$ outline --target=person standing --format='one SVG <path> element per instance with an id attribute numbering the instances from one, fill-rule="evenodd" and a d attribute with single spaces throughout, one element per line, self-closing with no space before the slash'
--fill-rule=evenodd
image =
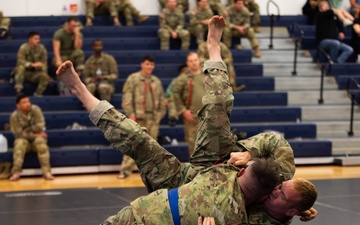
<path id="1" fill-rule="evenodd" d="M 158 136 L 160 120 L 164 117 L 166 110 L 164 103 L 165 99 L 162 84 L 159 78 L 152 74 L 155 67 L 154 59 L 149 55 L 145 55 L 141 62 L 141 69 L 140 71 L 129 75 L 123 87 L 122 108 L 128 118 L 138 123 L 141 127 L 145 127 L 149 135 L 156 140 Z M 127 177 L 131 174 L 132 170 L 135 165 L 135 161 L 128 156 L 124 155 L 122 164 L 122 168 L 119 174 L 118 178 L 122 179 Z"/>
<path id="2" fill-rule="evenodd" d="M 45 47 L 40 42 L 40 34 L 36 32 L 30 32 L 28 35 L 28 41 L 20 46 L 17 55 L 17 65 L 15 69 L 15 89 L 18 94 L 23 90 L 23 85 L 24 81 L 28 81 L 35 84 L 38 84 L 36 91 L 34 92 L 34 96 L 42 96 L 42 95 L 50 81 L 50 78 L 47 73 L 47 51 Z"/>
<path id="3" fill-rule="evenodd" d="M 83 80 L 86 85 L 89 92 L 93 94 L 93 96 L 97 92 L 101 100 L 106 100 L 110 102 L 110 100 L 115 90 L 114 82 L 118 78 L 118 74 L 117 63 L 114 57 L 110 55 L 103 52 L 103 42 L 98 39 L 94 40 L 92 45 L 94 53 L 85 63 L 83 74 Z"/>
<path id="4" fill-rule="evenodd" d="M 22 168 L 24 157 L 27 152 L 34 151 L 37 153 L 44 179 L 51 180 L 55 178 L 51 175 L 50 159 L 49 148 L 47 144 L 47 134 L 45 131 L 45 120 L 40 107 L 36 105 L 32 105 L 29 97 L 23 94 L 19 94 L 16 99 L 16 110 L 10 115 L 10 127 L 15 139 L 13 153 L 13 161 L 12 174 L 10 178 L 11 181 L 15 181 L 19 179 Z"/>
<path id="5" fill-rule="evenodd" d="M 184 14 L 177 8 L 177 4 L 176 0 L 167 0 L 167 7 L 162 10 L 159 16 L 159 20 L 160 28 L 158 31 L 158 35 L 160 40 L 160 50 L 169 50 L 170 46 L 170 39 L 181 39 L 181 50 L 188 50 L 190 45 L 190 36 L 189 32 L 184 27 L 185 20 L 184 18 Z"/>

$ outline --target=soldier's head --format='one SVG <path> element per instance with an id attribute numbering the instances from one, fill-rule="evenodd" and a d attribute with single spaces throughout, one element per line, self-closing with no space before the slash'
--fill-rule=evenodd
<path id="1" fill-rule="evenodd" d="M 167 3 L 167 7 L 171 10 L 175 9 L 177 6 L 177 1 L 175 0 L 168 0 Z"/>
<path id="2" fill-rule="evenodd" d="M 317 198 L 317 191 L 314 185 L 309 181 L 305 179 L 299 178 L 296 178 L 283 182 L 274 189 L 269 196 L 264 202 L 264 209 L 271 215 L 282 215 L 287 217 L 296 215 L 300 212 L 302 212 L 311 208 L 315 202 Z"/>
<path id="3" fill-rule="evenodd" d="M 190 71 L 191 72 L 197 72 L 200 68 L 200 60 L 198 54 L 194 52 L 191 52 L 187 54 L 186 60 L 186 64 L 188 68 Z"/>
<path id="4" fill-rule="evenodd" d="M 40 34 L 38 32 L 32 31 L 33 32 L 29 32 L 28 37 L 28 42 L 30 46 L 35 47 L 39 45 L 40 41 Z"/>
<path id="5" fill-rule="evenodd" d="M 145 76 L 150 76 L 152 73 L 155 67 L 155 62 L 152 56 L 150 55 L 145 55 L 142 60 L 141 63 L 141 70 L 142 74 L 147 75 Z"/>
<path id="6" fill-rule="evenodd" d="M 66 29 L 68 33 L 74 33 L 75 29 L 75 28 L 79 27 L 79 22 L 77 18 L 73 17 L 69 17 L 67 20 L 65 29 Z"/>
<path id="7" fill-rule="evenodd" d="M 197 0 L 197 3 L 198 7 L 202 8 L 203 9 L 207 7 L 208 7 L 208 0 Z"/>
<path id="8" fill-rule="evenodd" d="M 31 108 L 31 104 L 30 100 L 28 96 L 22 93 L 19 93 L 16 98 L 16 105 L 17 109 L 18 109 L 24 113 L 28 113 L 29 112 Z"/>
<path id="9" fill-rule="evenodd" d="M 277 163 L 271 158 L 267 159 L 263 158 L 260 159 L 256 157 L 246 169 L 242 169 L 239 173 L 239 183 L 247 200 L 247 204 L 251 203 L 252 201 L 257 200 L 271 193 L 271 192 L 276 186 L 280 180 L 279 168 Z"/>
<path id="10" fill-rule="evenodd" d="M 101 54 L 101 53 L 103 49 L 103 44 L 102 40 L 98 39 L 94 39 L 96 40 L 93 40 L 92 45 L 92 49 L 93 47 L 94 54 Z"/>
<path id="11" fill-rule="evenodd" d="M 235 0 L 233 4 L 235 9 L 237 10 L 241 10 L 244 6 L 244 4 L 243 0 Z"/>
<path id="12" fill-rule="evenodd" d="M 324 12 L 330 9 L 328 1 L 324 0 L 322 2 L 321 0 L 318 4 L 318 8 L 320 12 Z"/>

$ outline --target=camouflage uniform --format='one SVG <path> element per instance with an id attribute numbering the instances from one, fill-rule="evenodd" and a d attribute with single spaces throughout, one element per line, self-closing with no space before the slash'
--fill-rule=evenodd
<path id="1" fill-rule="evenodd" d="M 184 20 L 184 15 L 179 9 L 175 9 L 175 11 L 171 12 L 168 8 L 164 8 L 161 13 L 160 12 L 159 19 L 160 29 L 158 30 L 158 34 L 160 41 L 160 49 L 163 50 L 169 50 L 171 34 L 172 31 L 174 31 L 178 34 L 178 38 L 180 38 L 182 43 L 181 48 L 183 50 L 188 50 L 190 45 L 190 35 L 188 30 L 184 29 L 185 18 Z"/>
<path id="2" fill-rule="evenodd" d="M 250 26 L 250 17 L 249 12 L 246 7 L 244 7 L 239 11 L 238 11 L 233 7 L 235 6 L 229 6 L 227 9 L 227 24 L 229 24 L 230 28 L 224 29 L 223 40 L 224 44 L 226 44 L 229 48 L 231 47 L 232 37 L 246 37 L 249 41 L 252 47 L 255 51 L 259 51 L 259 46 L 258 41 L 255 35 L 254 31 Z M 238 31 L 231 27 L 235 25 L 247 27 L 247 31 L 245 35 L 240 34 Z"/>
<path id="3" fill-rule="evenodd" d="M 34 96 L 41 96 L 45 90 L 50 80 L 50 79 L 47 73 L 47 51 L 45 47 L 41 44 L 33 48 L 27 43 L 23 43 L 20 47 L 17 54 L 17 65 L 15 69 L 15 89 L 23 89 L 23 85 L 24 81 L 28 81 L 32 83 L 38 84 L 37 90 L 35 91 Z M 39 62 L 43 63 L 43 68 L 35 68 L 30 65 L 35 62 Z"/>
<path id="4" fill-rule="evenodd" d="M 1 30 L 3 30 L 4 35 L 9 29 L 11 21 L 11 19 L 6 17 L 3 17 L 3 14 L 1 10 L 0 13 L 0 33 L 1 35 Z"/>
<path id="5" fill-rule="evenodd" d="M 108 0 L 104 2 L 97 5 L 96 2 L 96 0 L 86 0 L 86 17 L 88 17 L 92 19 L 94 19 L 94 15 L 107 15 L 112 9 L 109 8 L 114 5 L 110 4 L 112 0 Z"/>
<path id="6" fill-rule="evenodd" d="M 189 0 L 177 0 L 177 6 L 184 14 L 189 8 Z M 159 1 L 161 8 L 162 9 L 166 8 L 168 0 L 159 0 Z"/>
<path id="7" fill-rule="evenodd" d="M 85 63 L 84 70 L 82 74 L 84 83 L 86 84 L 88 90 L 95 96 L 96 91 L 98 92 L 100 99 L 110 101 L 111 97 L 115 90 L 114 83 L 118 76 L 117 63 L 113 56 L 109 55 L 103 52 L 100 57 L 91 56 Z M 100 76 L 106 79 L 99 81 L 93 79 Z"/>
<path id="8" fill-rule="evenodd" d="M 150 136 L 156 140 L 158 135 L 159 129 L 159 125 L 160 121 L 164 116 L 166 112 L 164 102 L 164 93 L 161 82 L 156 76 L 152 75 L 148 78 L 141 74 L 141 72 L 130 74 L 126 81 L 123 88 L 122 104 L 122 108 L 128 117 L 134 114 L 136 118 L 136 122 L 142 127 L 145 127 Z M 125 155 L 122 164 L 122 172 L 126 175 L 130 174 L 135 163 L 132 159 Z"/>
<path id="9" fill-rule="evenodd" d="M 220 42 L 221 54 L 223 60 L 227 67 L 228 71 L 229 78 L 231 86 L 236 86 L 236 79 L 235 70 L 233 66 L 233 59 L 231 51 L 229 49 L 224 43 Z M 207 60 L 209 59 L 209 56 L 207 47 L 206 42 L 204 42 L 198 46 L 197 53 L 202 64 Z"/>
<path id="10" fill-rule="evenodd" d="M 190 19 L 189 30 L 191 34 L 192 35 L 196 37 L 197 43 L 198 45 L 204 42 L 205 34 L 207 31 L 208 27 L 207 23 L 206 25 L 201 23 L 202 20 L 206 20 L 212 18 L 213 14 L 212 10 L 208 7 L 204 8 L 206 9 L 202 9 L 199 7 L 194 8 L 196 9 L 191 10 L 190 15 Z"/>
<path id="11" fill-rule="evenodd" d="M 220 0 L 209 0 L 208 3 L 210 7 L 214 14 L 215 15 L 225 16 L 224 15 L 224 9 L 222 4 Z"/>
<path id="12" fill-rule="evenodd" d="M 174 78 L 169 85 L 166 90 L 164 95 L 167 108 L 168 116 L 169 120 L 173 120 L 177 121 L 179 119 L 176 106 L 175 103 L 173 95 L 173 86 L 176 78 Z"/>
<path id="13" fill-rule="evenodd" d="M 34 151 L 37 152 L 38 157 L 41 167 L 43 174 L 50 172 L 50 161 L 49 148 L 47 144 L 47 139 L 40 137 L 34 137 L 34 133 L 39 133 L 44 131 L 45 127 L 45 122 L 44 117 L 40 108 L 36 105 L 32 105 L 30 111 L 27 115 L 23 113 L 19 110 L 15 110 L 11 115 L 10 120 L 11 133 L 12 132 L 15 138 L 13 153 L 13 164 L 12 173 L 21 172 L 24 158 L 25 154 L 30 151 Z"/>
<path id="14" fill-rule="evenodd" d="M 133 16 L 137 17 L 138 22 L 143 22 L 147 20 L 148 18 L 148 16 L 142 16 L 140 13 L 134 6 L 131 2 L 130 0 L 111 0 L 110 9 L 110 15 L 113 17 L 117 17 L 119 16 L 119 12 L 124 14 L 125 19 L 127 27 L 128 26 L 132 26 L 134 25 L 133 20 Z"/>
<path id="15" fill-rule="evenodd" d="M 256 0 L 247 0 L 249 1 L 244 1 L 244 5 L 252 14 L 253 12 L 253 24 L 255 32 L 258 32 L 258 28 L 260 24 L 261 20 L 260 13 L 259 5 L 254 1 Z M 234 0 L 228 0 L 228 5 L 229 5 L 233 4 Z"/>
<path id="16" fill-rule="evenodd" d="M 74 47 L 74 38 L 75 34 L 70 34 L 66 32 L 64 28 L 60 28 L 54 33 L 53 40 L 55 41 L 59 41 L 60 43 L 60 53 L 61 59 L 63 62 L 67 60 L 69 60 L 73 62 L 74 63 L 74 67 L 77 69 L 84 64 L 85 55 L 84 54 L 83 50 L 79 49 L 76 50 Z M 53 63 L 55 66 L 55 56 L 53 59 Z M 82 39 L 82 35 L 81 33 L 81 37 Z"/>
<path id="17" fill-rule="evenodd" d="M 204 85 L 202 79 L 202 74 L 192 74 L 189 70 L 182 75 L 177 78 L 176 79 L 173 86 L 173 95 L 175 104 L 177 108 L 178 115 L 182 115 L 183 112 L 187 110 L 191 110 L 195 115 L 202 105 L 201 100 L 205 92 Z M 195 145 L 195 139 L 198 126 L 198 122 L 197 118 L 192 122 L 188 121 L 183 118 L 184 123 L 184 127 L 185 139 L 188 145 L 189 149 L 189 156 L 193 153 Z"/>

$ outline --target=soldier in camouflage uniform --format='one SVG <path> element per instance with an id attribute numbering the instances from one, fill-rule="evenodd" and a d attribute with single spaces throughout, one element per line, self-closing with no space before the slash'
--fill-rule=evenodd
<path id="1" fill-rule="evenodd" d="M 17 65 L 15 69 L 15 89 L 17 93 L 21 92 L 23 88 L 24 81 L 28 81 L 38 85 L 36 91 L 34 92 L 34 96 L 41 96 L 45 90 L 50 80 L 50 79 L 47 73 L 47 51 L 45 47 L 40 43 L 40 34 L 36 32 L 30 32 L 28 35 L 28 42 L 21 45 L 18 51 L 17 56 Z"/>
<path id="2" fill-rule="evenodd" d="M 149 191 L 154 191 L 160 188 L 175 188 L 192 180 L 202 168 L 210 166 L 216 161 L 229 158 L 230 153 L 234 148 L 235 139 L 231 136 L 229 118 L 233 103 L 233 98 L 229 84 L 225 84 L 228 76 L 223 72 L 226 68 L 224 64 L 217 64 L 213 62 L 208 62 L 217 69 L 208 69 L 208 75 L 213 79 L 207 80 L 207 95 L 205 95 L 203 101 L 204 105 L 198 115 L 200 119 L 201 123 L 197 139 L 198 144 L 197 149 L 191 159 L 192 163 L 181 164 L 176 157 L 172 155 L 155 142 L 130 120 L 126 119 L 124 115 L 114 110 L 112 106 L 103 102 L 99 104 L 98 100 L 89 96 L 74 70 L 72 66 L 71 62 L 66 62 L 58 69 L 57 73 L 83 103 L 84 105 L 91 114 L 92 121 L 104 132 L 107 139 L 111 141 L 116 149 L 133 157 L 136 161 L 139 167 L 144 183 Z M 249 139 L 242 144 L 238 142 L 236 150 L 243 150 L 248 156 L 249 150 L 252 157 L 270 157 L 275 159 L 279 164 L 281 168 L 281 178 L 286 179 L 292 176 L 295 170 L 292 149 L 285 139 L 281 135 L 274 133 L 264 133 L 259 136 Z M 266 217 L 258 223 L 250 223 L 253 224 L 272 224 L 274 219 L 265 220 L 270 216 L 262 212 L 257 218 Z M 219 47 L 215 45 L 218 48 L 213 48 L 210 55 L 210 59 L 216 60 L 221 59 Z M 250 159 L 240 160 L 239 157 L 232 161 L 237 165 L 243 165 Z M 217 43 L 219 42 L 221 35 L 215 35 Z M 110 218 L 108 223 L 103 224 L 110 224 L 114 218 Z M 218 57 L 214 57 L 214 52 L 218 52 Z M 238 161 L 244 161 L 239 164 Z M 279 193 L 275 196 L 281 196 Z M 233 156 L 232 154 L 229 163 Z"/>
<path id="3" fill-rule="evenodd" d="M 117 63 L 114 57 L 110 55 L 103 52 L 103 45 L 101 40 L 98 39 L 93 41 L 93 47 L 94 53 L 85 63 L 83 74 L 83 80 L 87 87 L 87 88 L 93 95 L 97 92 L 101 100 L 105 100 L 110 101 L 111 98 L 115 90 L 114 83 L 118 76 Z"/>
<path id="4" fill-rule="evenodd" d="M 188 70 L 184 74 L 179 76 L 174 82 L 173 89 L 173 96 L 175 104 L 177 108 L 177 112 L 179 116 L 182 116 L 184 123 L 184 127 L 185 139 L 188 145 L 189 151 L 189 155 L 192 155 L 195 147 L 195 142 L 196 132 L 198 128 L 198 121 L 196 115 L 197 111 L 201 108 L 202 104 L 201 99 L 205 92 L 204 86 L 202 78 L 203 74 L 200 67 L 200 61 L 198 55 L 194 52 L 190 52 L 187 56 L 187 62 Z"/>
<path id="5" fill-rule="evenodd" d="M 146 128 L 150 136 L 156 140 L 158 136 L 160 120 L 164 117 L 166 111 L 164 103 L 164 93 L 161 81 L 155 76 L 152 73 L 155 67 L 154 59 L 150 55 L 145 55 L 141 62 L 141 71 L 129 75 L 123 87 L 122 106 L 126 116 L 136 122 L 141 126 Z M 119 178 L 124 178 L 130 175 L 135 164 L 135 161 L 128 156 L 125 155 L 122 164 L 122 169 L 119 175 Z"/>
<path id="6" fill-rule="evenodd" d="M 47 135 L 45 131 L 45 122 L 44 117 L 40 108 L 35 105 L 31 105 L 30 99 L 26 96 L 22 94 L 17 96 L 16 105 L 17 109 L 11 114 L 10 121 L 11 132 L 12 132 L 15 138 L 13 153 L 13 162 L 12 175 L 10 178 L 11 181 L 15 181 L 20 178 L 20 174 L 22 167 L 25 154 L 30 151 L 36 151 L 38 156 L 44 178 L 52 181 L 53 177 L 51 174 L 49 148 L 47 144 Z"/>
<path id="7" fill-rule="evenodd" d="M 110 7 L 110 14 L 114 19 L 114 24 L 117 26 L 121 26 L 121 24 L 119 20 L 118 21 L 119 13 L 121 13 L 124 15 L 127 27 L 128 26 L 134 26 L 133 17 L 134 15 L 137 19 L 139 23 L 145 22 L 150 17 L 141 15 L 139 11 L 133 5 L 130 0 L 111 0 Z"/>
<path id="8" fill-rule="evenodd" d="M 233 59 L 231 51 L 229 49 L 224 43 L 220 42 L 221 54 L 223 60 L 227 67 L 229 78 L 230 84 L 232 87 L 234 92 L 235 91 L 242 91 L 246 88 L 245 85 L 236 86 L 236 79 L 235 70 L 233 64 Z M 206 42 L 204 42 L 198 46 L 198 48 L 197 52 L 199 56 L 201 64 L 203 64 L 209 58 L 209 54 L 207 49 Z"/>
<path id="9" fill-rule="evenodd" d="M 208 22 L 213 15 L 213 11 L 209 8 L 207 0 L 197 0 L 197 7 L 190 12 L 190 21 L 189 28 L 190 34 L 196 37 L 196 40 L 198 45 L 204 42 L 205 33 L 207 32 L 207 26 Z"/>
<path id="10" fill-rule="evenodd" d="M 235 0 L 232 6 L 227 7 L 226 12 L 227 10 L 227 21 L 229 28 L 224 30 L 223 42 L 230 48 L 232 44 L 232 37 L 246 37 L 249 41 L 254 52 L 254 57 L 260 58 L 261 54 L 258 41 L 255 35 L 254 31 L 250 26 L 250 15 L 242 0 Z"/>
<path id="11" fill-rule="evenodd" d="M 184 14 L 189 8 L 189 0 L 176 0 L 177 2 L 177 8 L 181 10 Z M 161 9 L 162 9 L 166 8 L 168 0 L 159 0 L 159 5 L 160 3 Z"/>
<path id="12" fill-rule="evenodd" d="M 223 6 L 221 2 L 221 0 L 208 0 L 209 5 L 211 9 L 212 10 L 214 15 L 219 15 L 223 16 L 224 14 L 224 10 Z"/>
<path id="13" fill-rule="evenodd" d="M 1 10 L 0 12 L 0 37 L 4 37 L 8 31 L 10 26 L 11 20 L 12 19 L 3 16 L 3 12 Z"/>
<path id="14" fill-rule="evenodd" d="M 111 1 L 113 0 L 85 0 L 86 4 L 86 26 L 91 26 L 93 25 L 92 20 L 94 19 L 95 15 L 108 15 L 113 9 L 109 8 L 112 6 L 115 6 L 111 4 Z M 118 22 L 117 18 L 114 18 L 114 24 L 117 25 L 119 21 Z"/>
<path id="15" fill-rule="evenodd" d="M 261 21 L 259 5 L 254 1 L 256 0 L 243 0 L 244 4 L 244 5 L 249 11 L 249 12 L 253 13 L 253 21 L 252 21 L 254 29 L 255 32 L 258 33 L 260 32 L 259 27 Z M 234 2 L 234 0 L 228 0 L 228 6 L 232 5 Z"/>
<path id="16" fill-rule="evenodd" d="M 167 7 L 162 10 L 159 16 L 159 20 L 160 28 L 158 31 L 158 35 L 160 40 L 160 50 L 169 50 L 170 46 L 170 38 L 175 39 L 180 38 L 182 43 L 180 48 L 183 50 L 188 50 L 190 45 L 190 36 L 189 32 L 184 27 L 185 20 L 184 15 L 180 10 L 176 8 L 176 0 L 168 0 Z"/>

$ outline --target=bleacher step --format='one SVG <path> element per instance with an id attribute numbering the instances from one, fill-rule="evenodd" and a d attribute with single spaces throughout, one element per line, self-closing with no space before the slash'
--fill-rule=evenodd
<path id="1" fill-rule="evenodd" d="M 346 121 L 344 120 L 342 121 L 319 121 L 315 122 L 317 126 L 317 137 L 320 138 L 330 137 L 347 138 L 348 136 L 348 132 L 350 129 L 350 121 Z M 357 122 L 353 123 L 353 127 L 354 137 L 359 137 L 360 139 L 360 123 Z"/>
<path id="2" fill-rule="evenodd" d="M 273 50 L 263 51 L 261 53 L 261 57 L 259 58 L 253 58 L 252 60 L 253 62 L 266 63 L 276 63 L 280 61 L 284 63 L 293 63 L 294 57 L 294 53 L 293 51 L 285 50 L 281 50 L 275 49 L 277 50 Z M 298 54 L 298 57 L 297 62 L 300 63 L 312 63 L 311 58 L 307 57 L 304 57 L 303 54 L 304 51 L 300 50 Z"/>
<path id="3" fill-rule="evenodd" d="M 319 105 L 318 100 L 320 97 L 320 91 L 318 90 L 290 90 L 286 93 L 288 93 L 288 105 L 298 106 L 301 105 Z M 337 90 L 327 90 L 323 92 L 324 105 L 348 105 L 350 104 L 350 100 L 347 96 L 345 91 Z"/>
<path id="4" fill-rule="evenodd" d="M 342 166 L 359 166 L 360 164 L 360 157 L 339 157 L 334 159 L 334 163 Z"/>
<path id="5" fill-rule="evenodd" d="M 300 77 L 296 76 L 280 77 L 276 77 L 275 75 L 275 90 L 280 91 L 302 90 L 304 91 L 307 90 L 320 90 L 320 78 L 318 77 Z M 332 77 L 325 77 L 324 80 L 324 88 L 325 92 L 324 93 L 328 90 L 337 90 L 337 85 L 334 81 Z"/>
<path id="6" fill-rule="evenodd" d="M 294 71 L 292 62 L 284 63 L 275 62 L 273 63 L 265 63 L 263 64 L 264 68 L 264 76 L 270 75 L 271 76 L 277 77 L 281 76 L 292 77 L 292 72 Z M 317 66 L 315 64 L 311 63 L 299 63 L 301 64 L 297 64 L 296 70 L 298 75 L 293 77 L 315 76 L 320 77 L 321 72 Z M 276 60 L 278 56 L 274 56 L 274 60 Z"/>
<path id="7" fill-rule="evenodd" d="M 322 121 L 332 120 L 333 121 L 338 121 L 349 120 L 350 118 L 350 109 L 351 109 L 350 105 L 321 105 L 317 106 L 301 106 L 302 112 L 302 120 L 307 122 Z M 359 109 L 354 111 L 354 116 L 355 120 L 360 120 L 360 113 Z"/>
<path id="8" fill-rule="evenodd" d="M 360 153 L 360 137 L 346 137 L 342 138 L 328 138 L 332 143 L 332 154 L 335 155 L 359 155 Z"/>
<path id="9" fill-rule="evenodd" d="M 294 49 L 294 45 L 291 39 L 283 38 L 279 38 L 277 39 L 273 39 L 272 43 L 274 47 L 272 48 L 274 49 L 281 50 L 290 50 Z M 260 50 L 261 50 L 268 51 L 266 50 L 272 51 L 272 49 L 269 49 L 269 47 L 270 41 L 268 37 L 266 38 L 258 38 L 259 46 Z M 246 38 L 242 38 L 241 41 L 242 45 L 244 49 L 251 49 L 251 46 L 249 42 Z"/>

